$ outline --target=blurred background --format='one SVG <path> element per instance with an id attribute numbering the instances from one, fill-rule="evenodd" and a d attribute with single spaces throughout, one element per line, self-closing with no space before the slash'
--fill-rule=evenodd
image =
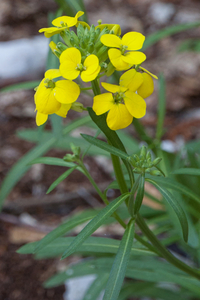
<path id="1" fill-rule="evenodd" d="M 115 23 L 120 24 L 123 34 L 129 31 L 137 31 L 149 36 L 165 28 L 173 26 L 181 28 L 180 32 L 167 31 L 164 37 L 153 44 L 145 51 L 148 60 L 142 65 L 156 75 L 163 73 L 166 85 L 166 104 L 165 133 L 163 137 L 163 149 L 173 152 L 180 148 L 185 142 L 200 139 L 200 27 L 194 26 L 183 28 L 184 24 L 200 22 L 200 0 L 171 0 L 167 1 L 145 0 L 85 0 L 84 2 L 90 24 L 97 24 L 97 20 L 102 19 L 102 23 Z M 69 258 L 64 261 L 55 260 L 41 260 L 35 261 L 29 256 L 21 255 L 14 253 L 22 244 L 40 239 L 55 227 L 65 217 L 86 207 L 96 206 L 96 196 L 88 181 L 79 172 L 74 172 L 67 180 L 62 182 L 50 195 L 46 196 L 46 192 L 51 183 L 64 172 L 61 167 L 37 165 L 31 167 L 24 177 L 20 180 L 8 195 L 0 219 L 0 299 L 19 300 L 54 299 L 63 300 L 64 286 L 46 290 L 42 286 L 43 282 L 58 270 L 62 270 L 66 264 L 71 263 L 77 257 Z M 33 147 L 34 143 L 23 139 L 16 132 L 28 128 L 35 129 L 34 94 L 33 89 L 9 89 L 10 85 L 31 81 L 37 81 L 43 79 L 48 51 L 48 40 L 37 31 L 43 27 L 48 27 L 48 14 L 57 10 L 59 1 L 47 0 L 0 0 L 0 121 L 1 125 L 0 142 L 0 181 L 4 178 L 13 165 L 26 153 Z M 96 157 L 86 157 L 85 161 L 95 180 L 103 187 L 107 186 L 111 180 L 110 173 L 110 165 L 107 158 L 100 156 Z M 141 121 L 150 135 L 154 136 L 157 121 L 158 84 L 155 80 L 155 92 L 147 100 L 147 114 Z M 62 158 L 66 154 L 66 150 L 60 149 L 52 149 L 46 155 Z M 112 229 L 104 228 L 105 232 L 116 237 L 120 234 L 120 228 L 116 227 Z M 65 123 L 68 123 L 81 115 L 70 111 Z M 137 140 L 137 135 L 132 128 L 128 128 L 128 132 Z M 72 133 L 74 137 L 78 136 L 80 131 L 76 130 Z M 90 106 L 87 96 L 83 96 L 83 100 Z M 85 132 L 83 127 L 80 132 Z"/>

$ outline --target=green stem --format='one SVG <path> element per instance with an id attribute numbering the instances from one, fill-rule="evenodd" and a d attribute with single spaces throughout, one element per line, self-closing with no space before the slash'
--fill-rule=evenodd
<path id="1" fill-rule="evenodd" d="M 93 179 L 91 175 L 90 174 L 82 161 L 77 162 L 82 169 L 85 175 L 88 179 L 92 185 L 95 189 L 98 194 L 102 200 L 106 205 L 109 205 L 109 201 L 108 201 L 106 196 L 102 193 L 95 181 Z M 126 224 L 124 222 L 116 212 L 114 212 L 113 215 L 114 218 L 120 223 L 122 227 L 126 228 Z"/>
<path id="2" fill-rule="evenodd" d="M 155 248 L 159 251 L 163 258 L 164 258 L 169 262 L 178 268 L 194 277 L 198 279 L 200 279 L 200 272 L 197 270 L 187 265 L 175 257 L 164 247 L 153 233 L 148 227 L 142 217 L 138 214 L 136 220 L 137 224 Z"/>
<path id="3" fill-rule="evenodd" d="M 111 157 L 114 170 L 116 178 L 117 181 L 120 189 L 121 194 L 129 192 L 128 191 L 128 190 L 123 174 L 121 166 L 119 157 L 115 155 L 111 154 Z"/>
<path id="4" fill-rule="evenodd" d="M 80 87 L 81 91 L 91 90 L 93 88 L 91 87 L 86 87 L 85 88 L 81 88 Z"/>
<path id="5" fill-rule="evenodd" d="M 95 96 L 101 94 L 100 88 L 98 82 L 97 77 L 95 80 L 91 81 L 91 85 Z"/>

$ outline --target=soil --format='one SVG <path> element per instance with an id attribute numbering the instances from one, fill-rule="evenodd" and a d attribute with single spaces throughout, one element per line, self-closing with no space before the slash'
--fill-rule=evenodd
<path id="1" fill-rule="evenodd" d="M 34 165 L 17 184 L 8 196 L 0 218 L 0 300 L 16 300 L 63 299 L 64 286 L 46 290 L 41 284 L 62 267 L 57 260 L 44 260 L 36 261 L 29 255 L 20 255 L 15 252 L 22 244 L 39 239 L 57 225 L 64 218 L 94 204 L 98 197 L 85 177 L 77 171 L 59 185 L 49 196 L 45 196 L 47 189 L 63 172 L 62 167 Z M 176 52 L 183 40 L 199 38 L 200 28 L 196 28 L 166 38 L 154 45 L 146 51 L 147 61 L 144 66 L 155 74 L 164 73 L 166 81 L 166 91 L 167 109 L 165 123 L 166 132 L 163 138 L 175 141 L 181 138 L 183 142 L 200 138 L 199 126 L 200 122 L 200 55 L 196 52 Z M 147 35 L 165 27 L 176 24 L 182 19 L 196 21 L 195 17 L 200 7 L 199 1 L 191 0 L 177 1 L 179 0 L 159 1 L 159 3 L 172 4 L 175 11 L 163 25 L 153 18 L 150 13 L 152 5 L 157 2 L 153 0 L 111 0 L 101 1 L 85 0 L 89 18 L 92 21 L 102 18 L 104 22 L 111 20 L 116 16 L 120 18 L 123 33 L 132 30 L 137 30 Z M 20 139 L 16 134 L 16 130 L 28 128 L 36 128 L 34 117 L 33 91 L 18 91 L 6 93 L 0 93 L 0 123 L 2 129 L 0 135 L 0 182 L 4 178 L 10 169 L 34 144 Z M 0 4 L 0 40 L 4 41 L 33 36 L 37 35 L 40 28 L 47 26 L 47 13 L 56 10 L 57 6 L 52 0 L 39 1 L 11 0 L 2 0 Z M 147 101 L 147 114 L 141 121 L 149 133 L 154 137 L 157 120 L 158 84 L 156 81 L 154 94 Z M 109 171 L 93 157 L 86 157 L 85 162 L 96 182 L 103 186 L 108 185 L 112 178 Z M 62 158 L 67 152 L 63 150 L 53 149 L 45 155 Z M 78 117 L 78 113 L 70 112 L 66 123 Z M 136 134 L 133 129 L 127 128 L 130 134 L 137 138 Z M 29 218 L 25 225 L 22 220 L 24 215 Z M 16 83 L 16 81 L 8 80 L 4 85 Z M 83 196 L 85 189 L 91 197 Z M 36 225 L 31 225 L 34 219 Z M 84 190 L 80 190 L 82 186 Z"/>

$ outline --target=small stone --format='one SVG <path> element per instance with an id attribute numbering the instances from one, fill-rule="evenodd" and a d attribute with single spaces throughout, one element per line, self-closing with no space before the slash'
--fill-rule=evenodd
<path id="1" fill-rule="evenodd" d="M 156 23 L 161 24 L 165 24 L 168 22 L 175 12 L 175 8 L 173 4 L 167 3 L 157 3 L 159 2 L 152 4 L 150 7 L 149 13 L 152 18 Z"/>

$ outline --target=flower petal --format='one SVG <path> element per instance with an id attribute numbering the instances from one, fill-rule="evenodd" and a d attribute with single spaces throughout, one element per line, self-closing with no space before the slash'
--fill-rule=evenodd
<path id="1" fill-rule="evenodd" d="M 108 114 L 106 119 L 108 127 L 113 130 L 123 129 L 124 128 L 128 127 L 131 123 L 133 119 L 132 115 L 129 112 L 124 104 L 117 104 L 113 105 Z"/>
<path id="2" fill-rule="evenodd" d="M 96 115 L 100 115 L 106 112 L 111 109 L 114 104 L 114 100 L 112 94 L 110 93 L 103 93 L 105 94 L 98 95 L 94 97 L 93 108 L 94 112 L 95 110 Z"/>
<path id="3" fill-rule="evenodd" d="M 122 40 L 117 36 L 113 34 L 104 34 L 100 39 L 102 43 L 103 44 L 108 47 L 120 48 L 120 45 L 122 45 Z"/>
<path id="4" fill-rule="evenodd" d="M 143 53 L 138 51 L 134 51 L 132 52 L 128 52 L 124 55 L 122 55 L 122 60 L 126 63 L 130 64 L 131 65 L 137 64 L 141 64 L 142 62 L 146 60 L 146 55 Z"/>
<path id="5" fill-rule="evenodd" d="M 110 59 L 111 62 L 116 69 L 120 71 L 129 69 L 132 66 L 128 63 L 127 63 L 122 59 L 123 57 L 120 50 L 116 49 L 109 49 L 108 51 L 108 55 Z"/>
<path id="6" fill-rule="evenodd" d="M 146 98 L 152 94 L 154 90 L 154 83 L 152 78 L 151 75 L 150 75 L 146 73 L 142 73 L 143 79 L 143 84 L 139 87 L 137 91 L 138 95 L 139 95 L 143 98 Z"/>
<path id="7" fill-rule="evenodd" d="M 73 47 L 71 48 L 69 48 L 63 51 L 60 57 L 60 72 L 63 77 L 67 79 L 73 80 L 73 79 L 77 78 L 80 73 L 80 71 L 76 69 L 78 64 L 82 63 L 81 62 L 81 54 L 79 50 Z"/>
<path id="8" fill-rule="evenodd" d="M 136 32 L 130 32 L 126 33 L 122 38 L 122 42 L 124 46 L 125 45 L 128 46 L 128 50 L 138 50 L 142 48 L 145 38 L 145 36 L 140 33 Z"/>
<path id="9" fill-rule="evenodd" d="M 140 66 L 139 68 L 145 72 L 151 75 L 153 78 L 158 79 L 158 77 L 152 73 L 150 72 L 146 69 Z"/>
<path id="10" fill-rule="evenodd" d="M 100 28 L 101 32 L 105 27 L 109 28 L 107 29 L 111 31 L 112 30 L 113 30 L 115 35 L 121 35 L 121 29 L 120 25 L 116 24 L 101 24 L 97 26 L 96 25 L 95 29 Z"/>
<path id="11" fill-rule="evenodd" d="M 64 118 L 68 115 L 67 114 L 71 107 L 71 104 L 61 104 L 61 105 L 60 109 L 56 112 L 56 114 Z"/>
<path id="12" fill-rule="evenodd" d="M 104 87 L 103 88 L 112 93 L 120 92 L 120 86 L 118 85 L 116 85 L 108 83 L 103 82 L 100 84 Z"/>
<path id="13" fill-rule="evenodd" d="M 45 37 L 49 38 L 50 37 L 54 35 L 59 33 L 67 28 L 68 27 L 63 27 L 59 28 L 55 27 L 50 27 L 48 28 L 43 28 L 39 30 L 40 33 L 44 32 Z"/>
<path id="14" fill-rule="evenodd" d="M 54 93 L 55 97 L 59 102 L 64 104 L 68 104 L 72 103 L 76 101 L 80 94 L 80 89 L 78 85 L 74 82 L 69 80 L 60 80 L 56 82 L 56 85 L 54 89 Z"/>
<path id="15" fill-rule="evenodd" d="M 96 71 L 99 67 L 99 60 L 97 56 L 93 54 L 88 56 L 87 57 L 85 60 L 83 65 L 84 65 L 85 68 L 86 66 L 86 70 L 82 72 L 84 72 L 88 75 L 91 74 Z"/>
<path id="16" fill-rule="evenodd" d="M 87 71 L 86 73 L 87 69 L 86 71 L 82 71 L 81 74 L 81 79 L 85 82 L 93 81 L 98 75 L 101 69 L 101 68 L 99 65 L 98 67 L 95 72 L 94 72 L 91 74 L 87 74 Z"/>
<path id="17" fill-rule="evenodd" d="M 46 122 L 48 118 L 48 114 L 44 114 L 39 112 L 37 112 L 36 117 L 36 122 L 37 126 L 39 126 L 45 123 Z"/>
<path id="18" fill-rule="evenodd" d="M 76 17 L 62 16 L 57 18 L 52 21 L 52 23 L 53 25 L 58 27 L 62 26 L 62 21 L 65 25 L 66 23 L 68 27 L 72 27 L 72 26 L 76 25 L 77 21 L 78 18 L 84 14 L 84 12 L 80 11 L 74 16 Z"/>
<path id="19" fill-rule="evenodd" d="M 44 78 L 38 87 L 34 97 L 35 100 L 36 110 L 44 114 L 52 114 L 59 110 L 59 109 L 61 105 L 56 99 L 54 95 L 54 89 L 50 88 L 46 88 L 45 85 L 44 80 L 45 80 Z"/>
<path id="20" fill-rule="evenodd" d="M 127 71 L 120 77 L 120 85 L 123 86 L 128 87 L 128 89 L 134 92 L 141 86 L 143 82 L 143 78 L 142 74 L 133 69 L 131 69 Z"/>
<path id="21" fill-rule="evenodd" d="M 58 69 L 50 69 L 46 71 L 45 74 L 45 78 L 51 79 L 50 80 L 61 76 L 60 70 Z"/>
<path id="22" fill-rule="evenodd" d="M 128 90 L 125 94 L 124 101 L 127 108 L 131 115 L 136 118 L 141 118 L 145 115 L 146 111 L 146 103 L 142 97 L 133 92 L 129 91 Z"/>

